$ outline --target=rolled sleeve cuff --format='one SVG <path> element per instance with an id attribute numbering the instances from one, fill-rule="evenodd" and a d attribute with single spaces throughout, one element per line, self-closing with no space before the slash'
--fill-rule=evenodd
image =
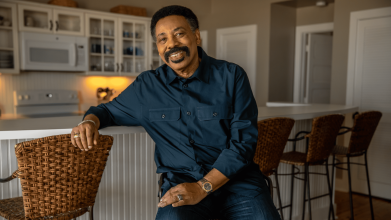
<path id="1" fill-rule="evenodd" d="M 215 162 L 212 167 L 218 170 L 223 174 L 229 179 L 232 179 L 242 168 L 246 167 L 249 163 L 248 161 L 239 154 L 229 149 L 225 149 L 220 155 Z"/>
<path id="2" fill-rule="evenodd" d="M 104 109 L 103 110 L 99 104 L 97 107 L 90 107 L 83 117 L 83 121 L 87 115 L 92 114 L 96 116 L 99 119 L 100 123 L 100 128 L 97 129 L 100 129 L 106 127 L 104 123 L 105 121 L 109 121 L 107 119 L 108 115 L 106 111 Z"/>

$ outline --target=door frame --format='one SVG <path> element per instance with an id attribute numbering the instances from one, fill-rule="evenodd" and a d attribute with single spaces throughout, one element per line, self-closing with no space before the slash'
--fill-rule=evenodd
<path id="1" fill-rule="evenodd" d="M 222 43 L 223 43 L 223 36 L 227 34 L 236 33 L 241 33 L 239 34 L 248 33 L 250 34 L 249 44 L 252 45 L 249 49 L 249 53 L 252 55 L 248 57 L 250 65 L 246 71 L 246 72 L 250 72 L 254 75 L 250 75 L 247 73 L 254 96 L 256 96 L 256 79 L 257 71 L 256 73 L 257 47 L 257 26 L 258 25 L 255 24 L 251 25 L 247 25 L 234 27 L 222 28 L 216 30 L 216 55 L 217 59 L 221 59 L 223 57 L 224 51 Z"/>
<path id="2" fill-rule="evenodd" d="M 354 101 L 355 85 L 357 84 L 355 74 L 359 66 L 356 65 L 356 58 L 358 57 L 357 52 L 363 52 L 357 50 L 357 38 L 360 36 L 357 36 L 358 26 L 360 21 L 363 20 L 372 18 L 387 17 L 391 16 L 391 7 L 380 8 L 353 12 L 352 12 L 350 16 L 350 26 L 349 39 L 348 60 L 346 92 L 346 105 L 357 105 L 361 104 Z"/>
<path id="3" fill-rule="evenodd" d="M 334 23 L 325 23 L 310 25 L 298 26 L 296 27 L 295 42 L 295 53 L 294 74 L 293 103 L 304 103 L 303 94 L 305 70 L 305 65 L 306 39 L 306 35 L 310 33 L 316 33 L 333 32 L 334 28 Z"/>

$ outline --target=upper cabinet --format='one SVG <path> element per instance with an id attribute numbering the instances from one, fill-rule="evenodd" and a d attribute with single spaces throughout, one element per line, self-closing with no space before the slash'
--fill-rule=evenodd
<path id="1" fill-rule="evenodd" d="M 18 11 L 19 31 L 28 31 L 39 32 L 54 33 L 70 35 L 84 36 L 84 13 L 82 12 L 73 11 L 64 9 L 65 10 L 54 9 L 50 7 L 38 7 L 30 5 L 18 4 Z"/>
<path id="2" fill-rule="evenodd" d="M 118 54 L 120 65 L 120 75 L 135 76 L 148 69 L 149 69 L 149 54 L 148 50 L 149 48 L 147 44 L 149 35 L 147 31 L 148 26 L 148 22 L 144 22 L 130 19 L 119 18 L 119 54 Z"/>
<path id="3" fill-rule="evenodd" d="M 18 42 L 17 19 L 17 15 L 16 4 L 3 2 L 0 2 L 0 40 L 0 73 L 19 73 L 19 55 Z"/>
<path id="4" fill-rule="evenodd" d="M 148 69 L 150 64 L 150 48 L 148 44 L 149 36 L 147 30 L 149 22 L 135 19 L 130 19 L 106 16 L 104 16 L 97 14 L 90 14 L 86 13 L 86 36 L 89 37 L 90 49 L 89 55 L 90 67 L 87 74 L 92 75 L 112 75 L 135 76 Z"/>

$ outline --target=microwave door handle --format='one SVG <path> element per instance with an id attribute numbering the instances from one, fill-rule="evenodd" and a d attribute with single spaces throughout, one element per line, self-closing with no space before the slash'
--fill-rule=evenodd
<path id="1" fill-rule="evenodd" d="M 72 55 L 73 53 L 73 58 L 70 64 L 72 66 L 76 66 L 77 54 L 76 50 L 77 51 L 76 47 L 78 46 L 75 44 L 74 43 L 72 47 L 71 45 Z"/>

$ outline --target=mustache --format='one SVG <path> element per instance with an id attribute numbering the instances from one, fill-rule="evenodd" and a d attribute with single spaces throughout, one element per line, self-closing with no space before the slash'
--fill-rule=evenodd
<path id="1" fill-rule="evenodd" d="M 190 56 L 190 51 L 188 47 L 187 46 L 184 46 L 180 47 L 175 47 L 168 51 L 164 54 L 164 57 L 167 63 L 169 63 L 169 57 L 174 53 L 179 52 L 177 51 L 182 51 L 186 52 L 186 56 Z M 184 59 L 179 60 L 181 61 Z"/>

